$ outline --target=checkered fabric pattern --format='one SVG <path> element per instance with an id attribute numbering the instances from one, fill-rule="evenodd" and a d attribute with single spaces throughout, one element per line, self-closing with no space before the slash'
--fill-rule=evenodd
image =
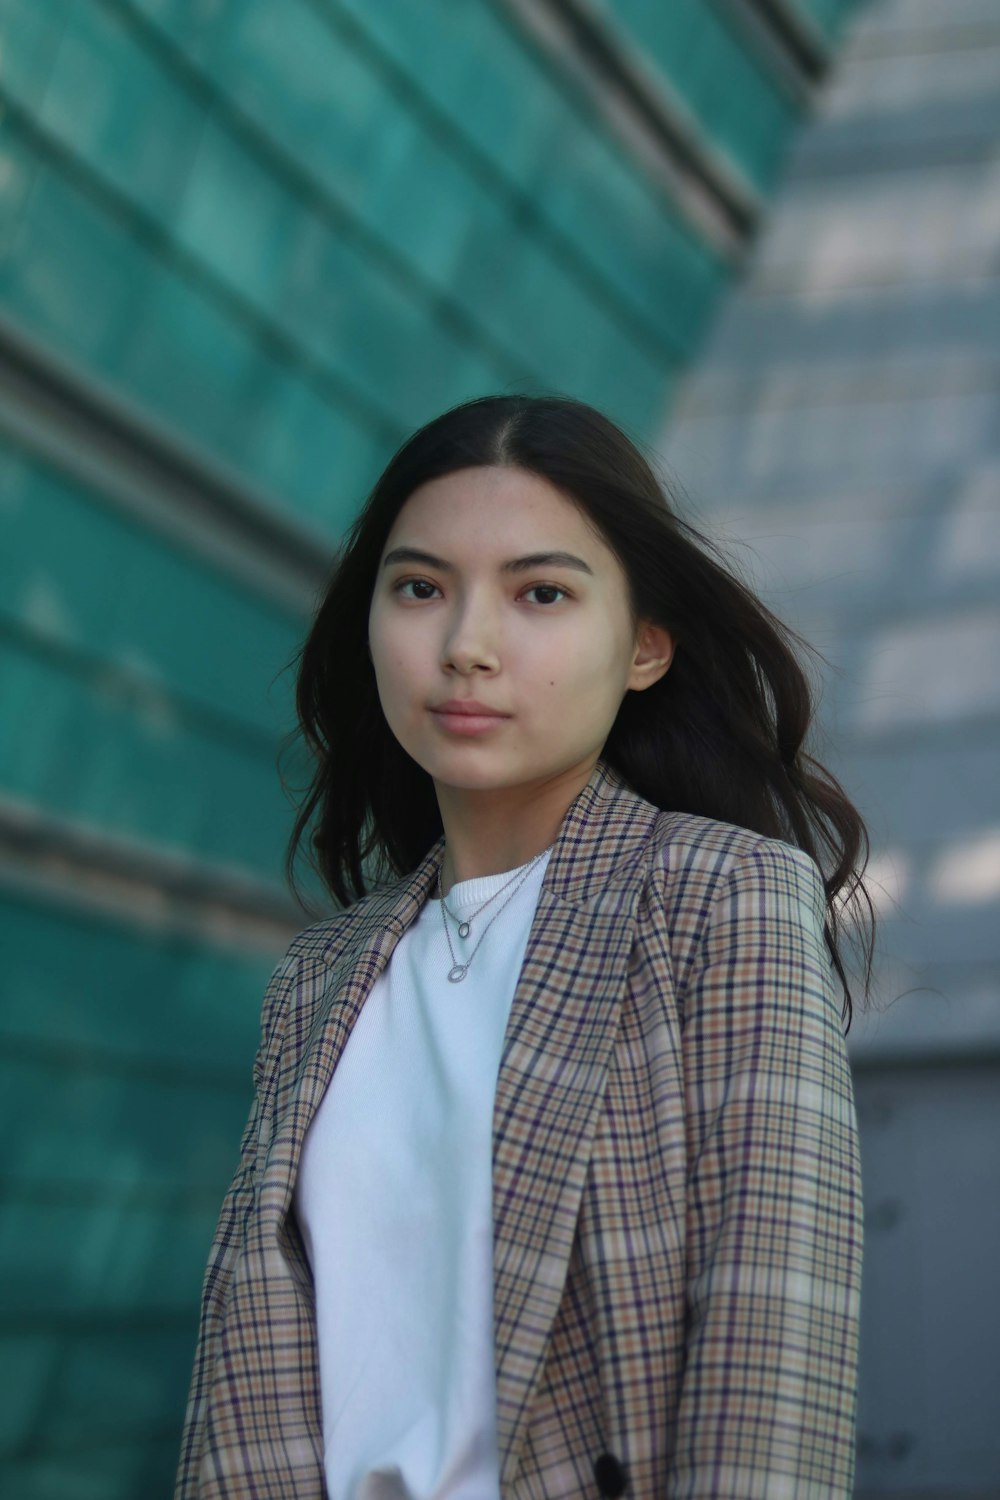
<path id="1" fill-rule="evenodd" d="M 860 1166 L 853 1092 L 837 993 L 822 933 L 825 900 L 817 866 L 798 849 L 727 824 L 659 809 L 635 794 L 603 759 L 566 814 L 549 859 L 505 1033 L 493 1113 L 494 1314 L 497 1421 L 502 1500 L 625 1494 L 635 1500 L 844 1500 L 852 1494 L 862 1242 Z M 325 1495 L 312 1280 L 291 1204 L 303 1139 L 370 987 L 433 889 L 444 846 L 440 839 L 410 876 L 297 935 L 266 989 L 252 1111 L 211 1250 L 175 1499 L 308 1500 Z"/>

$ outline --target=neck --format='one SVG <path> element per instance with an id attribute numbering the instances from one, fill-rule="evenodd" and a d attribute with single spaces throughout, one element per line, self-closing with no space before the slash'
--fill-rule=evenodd
<path id="1" fill-rule="evenodd" d="M 454 883 L 509 871 L 530 861 L 554 842 L 571 803 L 587 783 L 597 759 L 552 776 L 520 786 L 481 790 L 456 787 L 435 781 L 435 785 L 445 837 L 445 855 L 441 873 L 442 893 L 446 898 Z"/>

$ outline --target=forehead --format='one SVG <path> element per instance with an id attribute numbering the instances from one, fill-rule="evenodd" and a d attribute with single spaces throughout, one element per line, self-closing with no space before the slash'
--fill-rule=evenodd
<path id="1" fill-rule="evenodd" d="M 581 508 L 542 477 L 520 469 L 490 466 L 466 468 L 431 480 L 415 489 L 401 508 L 386 541 L 386 548 L 401 541 L 413 542 L 432 533 L 457 545 L 463 537 L 475 538 L 476 546 L 506 548 L 529 535 L 533 541 L 564 542 L 571 536 L 578 549 L 585 547 L 592 556 L 607 548 L 602 536 Z"/>

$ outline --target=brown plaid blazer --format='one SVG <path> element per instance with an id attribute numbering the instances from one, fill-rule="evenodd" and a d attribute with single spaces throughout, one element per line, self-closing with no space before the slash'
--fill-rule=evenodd
<path id="1" fill-rule="evenodd" d="M 798 849 L 731 825 L 657 809 L 601 761 L 567 812 L 549 858 L 505 1034 L 493 1115 L 494 1311 L 498 1439 L 503 1500 L 628 1494 L 635 1500 L 827 1500 L 852 1494 L 862 1236 L 859 1158 L 852 1082 L 823 929 L 824 895 L 816 865 Z M 311 1500 L 325 1495 L 312 1278 L 292 1209 L 293 1183 L 305 1134 L 372 984 L 433 888 L 444 844 L 440 839 L 410 875 L 296 936 L 265 991 L 253 1108 L 211 1250 L 175 1500 L 211 1497 Z"/>

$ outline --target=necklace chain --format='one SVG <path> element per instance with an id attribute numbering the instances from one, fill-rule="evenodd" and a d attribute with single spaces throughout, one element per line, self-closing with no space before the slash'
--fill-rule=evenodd
<path id="1" fill-rule="evenodd" d="M 441 879 L 441 869 L 444 865 L 439 866 L 437 884 L 441 902 L 441 913 L 452 964 L 447 977 L 453 983 L 461 982 L 465 977 L 476 953 L 490 927 L 527 878 L 533 868 L 548 850 L 543 850 L 531 860 L 519 879 L 516 874 L 490 898 L 490 902 L 511 884 L 516 878 L 517 883 L 512 891 L 487 923 L 480 938 L 464 963 L 459 963 L 453 948 L 445 914 L 446 910 Z M 474 915 L 475 917 L 490 903 L 486 902 Z"/>
<path id="2" fill-rule="evenodd" d="M 516 870 L 508 881 L 495 892 L 469 917 L 465 919 L 458 918 L 447 906 L 444 900 L 443 893 L 441 898 L 446 912 L 458 926 L 459 936 L 464 939 L 470 935 L 473 920 L 479 916 L 483 910 L 508 888 L 511 883 L 519 878 Z M 440 888 L 440 869 L 439 871 L 439 890 Z"/>

